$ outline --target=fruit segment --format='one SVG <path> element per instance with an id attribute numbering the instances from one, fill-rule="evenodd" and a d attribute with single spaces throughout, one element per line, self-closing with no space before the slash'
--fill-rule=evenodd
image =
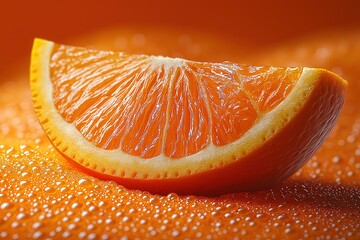
<path id="1" fill-rule="evenodd" d="M 53 91 L 54 103 L 58 110 L 65 120 L 74 125 L 88 141 L 93 142 L 97 146 L 108 150 L 119 149 L 136 156 L 149 157 L 159 155 L 162 149 L 162 138 L 165 126 L 169 81 L 163 80 L 164 68 L 153 69 L 142 56 L 127 57 L 126 55 L 109 52 L 99 52 L 78 48 L 56 45 L 54 49 L 50 63 L 53 88 L 59 91 Z"/>
<path id="2" fill-rule="evenodd" d="M 164 152 L 165 155 L 173 158 L 181 157 L 193 154 L 205 148 L 210 142 L 211 117 L 208 110 L 206 95 L 203 90 L 200 82 L 192 69 L 185 65 L 183 68 L 177 68 L 178 74 L 172 78 L 173 83 L 172 85 L 169 109 L 169 115 L 167 120 L 168 124 L 166 131 L 166 137 L 163 143 L 165 147 Z"/>
<path id="3" fill-rule="evenodd" d="M 221 63 L 196 62 L 183 59 L 156 56 L 136 55 L 87 49 L 56 44 L 49 41 L 37 39 L 34 43 L 31 65 L 31 87 L 35 111 L 44 130 L 51 141 L 66 158 L 82 171 L 102 179 L 113 180 L 127 187 L 159 193 L 175 192 L 181 194 L 218 194 L 230 192 L 255 190 L 275 185 L 292 175 L 306 163 L 321 145 L 334 125 L 343 105 L 347 89 L 347 82 L 335 74 L 323 69 L 246 66 L 227 62 Z"/>

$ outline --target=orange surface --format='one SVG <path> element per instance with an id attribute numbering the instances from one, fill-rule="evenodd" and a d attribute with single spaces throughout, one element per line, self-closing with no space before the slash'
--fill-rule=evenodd
<path id="1" fill-rule="evenodd" d="M 250 47 L 243 51 L 233 36 L 220 41 L 226 50 L 219 55 L 217 43 L 188 58 L 215 58 L 220 61 L 226 59 L 243 63 L 254 64 L 323 67 L 336 72 L 349 81 L 349 92 L 344 108 L 337 125 L 319 152 L 291 179 L 276 188 L 252 193 L 235 193 L 216 198 L 194 197 L 179 197 L 174 194 L 162 196 L 126 189 L 111 182 L 101 181 L 76 171 L 56 152 L 43 133 L 33 112 L 26 69 L 29 63 L 20 56 L 29 55 L 32 37 L 41 34 L 63 38 L 62 33 L 42 26 L 40 19 L 36 14 L 34 19 L 28 18 L 26 6 L 18 10 L 28 19 L 29 24 L 36 24 L 35 29 L 22 20 L 10 25 L 9 17 L 13 11 L 0 15 L 8 21 L 2 21 L 5 27 L 0 29 L 8 33 L 21 29 L 32 29 L 10 37 L 5 36 L 2 42 L 9 46 L 19 44 L 20 47 L 1 47 L 0 119 L 0 237 L 17 239 L 45 237 L 82 237 L 90 239 L 101 238 L 106 239 L 112 236 L 132 238 L 178 238 L 226 239 L 283 238 L 287 239 L 308 238 L 358 239 L 360 235 L 360 113 L 359 109 L 360 73 L 358 60 L 360 55 L 360 31 L 356 24 L 356 5 L 334 5 L 330 2 L 324 11 L 317 7 L 310 9 L 309 17 L 304 19 L 305 25 L 312 28 L 302 32 L 308 34 L 296 40 L 282 40 L 281 44 L 266 48 Z M 169 37 L 160 44 L 145 33 L 147 43 L 143 53 L 157 48 L 162 55 L 172 47 L 181 48 L 175 40 L 180 36 Z M 123 38 L 101 40 L 102 32 L 79 40 L 69 40 L 69 42 L 83 42 L 124 49 Z M 302 20 L 290 20 L 284 23 L 279 19 L 272 20 L 270 13 L 265 20 L 280 24 L 293 24 L 303 30 Z M 191 42 L 198 46 L 210 42 L 201 38 L 198 33 L 190 33 Z M 138 38 L 131 35 L 127 40 L 129 50 L 135 44 L 137 52 L 141 47 L 130 40 Z M 330 30 L 316 34 L 308 33 L 328 24 Z M 283 35 L 270 34 L 266 39 L 279 40 Z M 78 29 L 74 26 L 67 32 L 67 36 L 74 35 Z M 8 69 L 17 64 L 21 70 L 13 73 Z M 356 27 L 345 30 L 336 27 L 346 24 Z M 337 21 L 337 10 L 347 13 Z M 299 36 L 296 30 L 289 30 L 292 36 Z M 94 25 L 92 29 L 107 25 L 103 24 Z M 317 16 L 324 12 L 331 17 Z M 6 5 L 1 10 L 16 7 Z M 331 25 L 334 21 L 336 26 L 331 31 Z M 311 4 L 305 1 L 303 8 Z M 302 13 L 294 14 L 300 19 Z M 53 14 L 55 19 L 60 12 Z M 308 18 L 315 22 L 313 26 Z M 219 39 L 218 33 L 213 39 Z M 156 47 L 150 48 L 152 42 Z"/>

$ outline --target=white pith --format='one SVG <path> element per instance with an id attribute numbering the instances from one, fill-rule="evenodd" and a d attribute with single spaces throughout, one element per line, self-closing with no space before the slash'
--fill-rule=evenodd
<path id="1" fill-rule="evenodd" d="M 149 59 L 155 65 L 174 67 L 179 67 L 183 65 L 186 60 L 184 59 L 178 58 L 174 58 L 159 56 L 150 56 Z"/>
<path id="2" fill-rule="evenodd" d="M 228 164 L 236 159 L 241 162 L 241 157 L 254 150 L 277 133 L 298 111 L 303 105 L 306 99 L 312 91 L 315 82 L 314 71 L 308 68 L 304 68 L 300 78 L 297 83 L 287 97 L 275 108 L 261 117 L 252 128 L 248 131 L 239 139 L 229 144 L 222 146 L 217 146 L 210 144 L 198 153 L 180 158 L 173 159 L 161 154 L 155 157 L 145 159 L 127 154 L 120 149 L 112 150 L 105 150 L 97 147 L 92 143 L 87 141 L 77 129 L 75 126 L 66 122 L 58 112 L 53 102 L 52 95 L 52 84 L 50 78 L 49 63 L 54 43 L 42 40 L 36 40 L 32 59 L 36 59 L 40 62 L 32 62 L 32 71 L 36 67 L 41 67 L 32 72 L 31 79 L 37 79 L 31 82 L 33 86 L 41 91 L 38 96 L 34 96 L 34 102 L 38 102 L 38 104 L 47 106 L 49 110 L 45 112 L 43 109 L 37 110 L 40 121 L 47 119 L 47 122 L 42 124 L 50 139 L 54 138 L 53 142 L 60 150 L 65 149 L 64 154 L 83 165 L 88 165 L 88 168 L 99 170 L 104 169 L 102 173 L 116 176 L 142 178 L 145 176 L 151 178 L 177 177 L 208 170 L 212 168 Z M 185 60 L 181 59 L 174 59 L 163 57 L 151 57 L 156 64 L 170 65 L 175 66 L 183 64 Z M 34 54 L 40 55 L 34 58 Z"/>

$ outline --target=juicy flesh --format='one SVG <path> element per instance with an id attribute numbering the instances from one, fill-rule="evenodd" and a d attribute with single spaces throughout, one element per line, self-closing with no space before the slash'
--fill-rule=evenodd
<path id="1" fill-rule="evenodd" d="M 50 71 L 53 88 L 53 98 L 55 106 L 64 119 L 75 126 L 87 140 L 93 143 L 98 147 L 109 150 L 119 149 L 131 155 L 149 158 L 163 154 L 172 158 L 178 158 L 196 153 L 211 144 L 219 146 L 230 143 L 238 139 L 254 125 L 258 119 L 281 103 L 293 88 L 302 72 L 302 68 L 249 67 L 230 63 L 203 63 L 159 57 L 152 57 L 86 49 L 59 45 L 55 45 L 50 62 Z"/>

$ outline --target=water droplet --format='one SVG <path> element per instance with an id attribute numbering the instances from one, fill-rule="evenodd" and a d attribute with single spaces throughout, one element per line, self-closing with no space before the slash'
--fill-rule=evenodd
<path id="1" fill-rule="evenodd" d="M 71 230 L 75 229 L 76 228 L 76 224 L 72 223 L 73 224 L 68 225 L 68 229 Z"/>
<path id="2" fill-rule="evenodd" d="M 19 213 L 16 217 L 17 220 L 20 220 L 25 218 L 26 216 L 26 214 L 24 213 Z"/>
<path id="3" fill-rule="evenodd" d="M 167 198 L 170 200 L 174 200 L 178 198 L 178 195 L 175 193 L 171 193 L 167 195 Z"/>
<path id="4" fill-rule="evenodd" d="M 44 234 L 40 231 L 36 231 L 33 235 L 34 240 L 35 239 L 39 238 Z"/>
<path id="5" fill-rule="evenodd" d="M 62 236 L 63 238 L 67 238 L 70 237 L 71 233 L 68 231 L 64 231 L 66 232 L 63 232 Z"/>
<path id="6" fill-rule="evenodd" d="M 85 179 L 80 179 L 78 182 L 79 185 L 84 185 L 89 182 Z"/>
<path id="7" fill-rule="evenodd" d="M 171 237 L 175 237 L 179 236 L 180 232 L 176 230 L 174 231 L 173 231 L 171 235 L 173 236 Z"/>
<path id="8" fill-rule="evenodd" d="M 76 202 L 72 204 L 71 207 L 71 208 L 76 209 L 74 208 L 79 208 L 81 205 L 78 203 Z"/>
<path id="9" fill-rule="evenodd" d="M 10 208 L 11 204 L 7 202 L 5 202 L 0 205 L 0 209 L 6 209 Z"/>
<path id="10" fill-rule="evenodd" d="M 336 163 L 340 162 L 340 159 L 342 159 L 338 156 L 334 156 L 332 159 L 333 162 Z"/>
<path id="11" fill-rule="evenodd" d="M 20 181 L 19 185 L 22 186 L 26 184 L 28 182 L 24 180 L 22 181 Z"/>
<path id="12" fill-rule="evenodd" d="M 41 222 L 35 222 L 32 226 L 32 228 L 36 229 L 40 227 L 41 227 L 42 223 L 41 225 Z"/>
<path id="13" fill-rule="evenodd" d="M 79 238 L 84 238 L 86 236 L 86 232 L 80 232 L 78 235 Z"/>
<path id="14" fill-rule="evenodd" d="M 11 226 L 12 228 L 16 228 L 20 225 L 19 222 L 15 221 L 13 222 L 12 222 Z"/>
<path id="15" fill-rule="evenodd" d="M 44 190 L 46 192 L 52 192 L 54 189 L 51 187 L 45 187 Z"/>
<path id="16" fill-rule="evenodd" d="M 6 238 L 8 235 L 9 234 L 5 231 L 2 231 L 0 234 L 1 239 L 2 238 Z"/>

